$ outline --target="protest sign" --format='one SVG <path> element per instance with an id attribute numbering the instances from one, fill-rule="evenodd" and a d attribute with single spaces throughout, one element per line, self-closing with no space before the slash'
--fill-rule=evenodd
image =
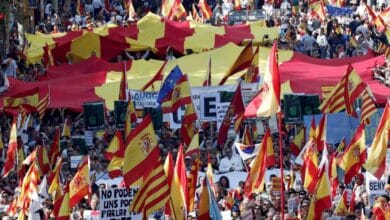
<path id="1" fill-rule="evenodd" d="M 129 207 L 134 198 L 136 193 L 138 192 L 138 188 L 129 188 L 131 189 L 123 188 L 112 188 L 110 189 L 100 189 L 100 204 L 99 202 L 100 218 L 102 219 L 113 220 L 120 219 L 124 218 L 134 220 L 141 220 L 143 215 L 129 212 Z"/>
<path id="2" fill-rule="evenodd" d="M 104 103 L 102 102 L 96 102 L 92 103 L 86 103 L 83 105 L 84 111 L 84 115 L 86 130 L 94 131 L 103 130 L 104 128 L 104 122 L 105 118 L 104 113 Z"/>
<path id="3" fill-rule="evenodd" d="M 70 156 L 70 168 L 77 168 L 77 167 L 81 160 L 83 156 L 81 155 L 73 155 L 75 156 Z"/>
<path id="4" fill-rule="evenodd" d="M 373 205 L 374 203 L 376 198 L 381 195 L 386 194 L 385 187 L 386 183 L 386 179 L 383 177 L 379 180 L 371 174 L 367 172 L 366 173 L 366 191 L 368 192 L 370 205 Z"/>
<path id="5" fill-rule="evenodd" d="M 282 188 L 282 179 L 279 177 L 274 177 L 272 178 L 271 187 L 271 193 L 274 195 L 280 195 Z"/>
<path id="6" fill-rule="evenodd" d="M 86 220 L 98 220 L 102 219 L 100 217 L 100 211 L 98 210 L 84 210 L 83 213 L 83 219 Z"/>

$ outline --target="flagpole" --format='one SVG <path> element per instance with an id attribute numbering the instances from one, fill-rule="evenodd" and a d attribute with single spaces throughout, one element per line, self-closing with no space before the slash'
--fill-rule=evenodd
<path id="1" fill-rule="evenodd" d="M 277 113 L 278 121 L 279 142 L 279 160 L 280 166 L 281 184 L 281 220 L 284 220 L 284 208 L 285 204 L 284 199 L 284 183 L 283 164 L 283 159 L 282 140 L 282 113 L 281 111 Z"/>

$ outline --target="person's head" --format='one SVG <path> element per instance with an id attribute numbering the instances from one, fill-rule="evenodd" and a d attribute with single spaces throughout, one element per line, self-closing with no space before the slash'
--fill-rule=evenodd
<path id="1" fill-rule="evenodd" d="M 231 210 L 231 217 L 234 219 L 236 219 L 240 217 L 241 215 L 239 206 L 235 205 L 234 205 Z"/>
<path id="2" fill-rule="evenodd" d="M 355 181 L 356 185 L 362 185 L 364 182 L 364 175 L 360 173 L 355 176 Z"/>
<path id="3" fill-rule="evenodd" d="M 97 194 L 93 194 L 90 201 L 90 206 L 92 210 L 97 210 L 98 208 L 99 203 L 99 199 Z"/>
<path id="4" fill-rule="evenodd" d="M 224 189 L 228 189 L 230 188 L 230 184 L 229 179 L 225 176 L 221 176 L 219 180 L 219 181 L 221 184 L 221 185 Z"/>

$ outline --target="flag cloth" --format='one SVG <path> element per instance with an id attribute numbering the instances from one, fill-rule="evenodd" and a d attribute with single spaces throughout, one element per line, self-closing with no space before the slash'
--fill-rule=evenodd
<path id="1" fill-rule="evenodd" d="M 241 124 L 242 117 L 238 117 L 245 111 L 245 107 L 243 101 L 241 87 L 241 83 L 239 83 L 237 87 L 232 100 L 227 110 L 222 123 L 221 123 L 218 134 L 217 144 L 224 144 L 226 141 L 228 135 L 228 131 L 230 127 L 233 116 L 236 119 L 235 124 L 237 123 Z"/>
<path id="2" fill-rule="evenodd" d="M 183 75 L 176 83 L 171 93 L 166 98 L 163 102 L 162 105 L 162 112 L 165 113 L 176 112 L 179 108 L 180 107 L 186 104 L 190 104 L 192 103 L 190 87 L 187 75 Z"/>
<path id="3" fill-rule="evenodd" d="M 315 118 L 313 114 L 310 128 L 309 135 L 309 139 L 315 140 L 317 139 L 316 128 Z"/>
<path id="4" fill-rule="evenodd" d="M 187 156 L 191 156 L 190 157 L 194 154 L 198 154 L 200 153 L 199 144 L 199 133 L 196 133 L 192 138 L 192 139 L 185 153 L 186 158 Z"/>
<path id="5" fill-rule="evenodd" d="M 164 172 L 167 178 L 167 181 L 169 189 L 173 188 L 172 187 L 173 178 L 174 172 L 174 166 L 171 152 L 169 150 L 165 160 L 163 170 L 164 168 Z M 165 205 L 164 213 L 167 215 L 172 216 L 172 210 L 171 212 L 173 206 L 172 199 L 169 199 Z"/>
<path id="6" fill-rule="evenodd" d="M 171 14 L 171 11 L 173 7 L 174 1 L 175 0 L 162 0 L 161 11 L 162 16 L 167 17 Z"/>
<path id="7" fill-rule="evenodd" d="M 249 83 L 254 83 L 258 82 L 259 78 L 259 69 L 260 68 L 256 67 L 256 63 L 254 58 L 257 56 L 258 56 L 259 50 L 259 46 L 257 46 L 255 51 L 251 59 L 251 63 L 246 73 L 241 77 L 244 81 L 244 82 Z"/>
<path id="8" fill-rule="evenodd" d="M 35 111 L 39 101 L 39 89 L 37 86 L 36 88 L 23 92 L 16 94 L 11 97 L 4 97 L 3 102 L 3 107 L 6 109 L 18 109 L 21 105 L 26 111 L 31 112 Z"/>
<path id="9" fill-rule="evenodd" d="M 324 114 L 321 119 L 319 124 L 316 130 L 316 142 L 318 151 L 322 152 L 323 150 L 326 146 L 327 127 L 327 116 L 328 115 Z"/>
<path id="10" fill-rule="evenodd" d="M 386 154 L 388 146 L 389 140 L 390 118 L 390 104 L 388 100 L 385 108 L 381 118 L 378 125 L 373 141 L 371 145 L 371 149 L 368 154 L 366 163 L 365 164 L 365 169 L 379 179 L 383 176 L 385 170 L 386 164 Z"/>
<path id="11" fill-rule="evenodd" d="M 278 65 L 277 52 L 277 44 L 275 41 L 269 55 L 266 70 L 264 74 L 264 82 L 261 88 L 248 105 L 245 110 L 245 117 L 268 117 L 280 111 L 280 77 Z"/>
<path id="12" fill-rule="evenodd" d="M 336 153 L 337 155 L 342 153 L 346 145 L 346 142 L 345 137 L 343 137 L 338 146 L 336 150 Z"/>
<path id="13" fill-rule="evenodd" d="M 69 119 L 67 118 L 66 117 L 64 124 L 63 123 L 63 128 L 62 132 L 61 137 L 66 137 L 70 138 L 71 136 L 71 123 Z"/>
<path id="14" fill-rule="evenodd" d="M 37 111 L 39 115 L 39 117 L 42 121 L 43 118 L 48 105 L 49 105 L 50 101 L 50 91 L 48 87 L 47 93 L 45 93 L 44 97 L 41 99 L 39 101 L 37 105 Z"/>
<path id="15" fill-rule="evenodd" d="M 90 169 L 89 166 L 89 156 L 85 156 L 82 160 L 78 167 L 77 173 L 75 175 L 69 184 L 69 207 L 74 207 L 80 200 L 89 195 L 89 183 L 90 185 L 89 174 Z"/>
<path id="16" fill-rule="evenodd" d="M 152 162 L 152 171 L 148 175 L 141 187 L 138 191 L 133 200 L 128 210 L 138 213 L 142 213 L 145 218 L 152 213 L 161 209 L 165 205 L 169 198 L 170 191 L 166 176 L 163 169 L 161 162 L 160 154 L 158 154 L 158 158 L 155 160 L 154 165 Z M 149 160 L 149 163 L 153 161 Z"/>
<path id="17" fill-rule="evenodd" d="M 50 172 L 51 168 L 50 160 L 49 159 L 47 150 L 45 146 L 38 145 L 35 149 L 36 149 L 36 157 L 40 171 L 41 175 L 44 175 Z"/>
<path id="18" fill-rule="evenodd" d="M 302 146 L 304 145 L 305 141 L 305 128 L 302 128 L 294 138 L 292 142 L 290 144 L 290 149 L 292 154 L 296 156 L 298 156 L 301 150 L 302 150 Z"/>
<path id="19" fill-rule="evenodd" d="M 181 79 L 183 75 L 179 67 L 177 66 L 175 66 L 170 73 L 166 78 L 162 85 L 160 90 L 158 94 L 157 101 L 160 105 L 166 100 L 167 100 L 173 91 L 177 82 Z"/>
<path id="20" fill-rule="evenodd" d="M 205 77 L 205 81 L 203 82 L 203 86 L 210 86 L 212 85 L 211 82 L 211 57 L 209 59 L 208 66 Z M 194 5 L 193 6 L 194 8 Z"/>
<path id="21" fill-rule="evenodd" d="M 182 0 L 174 0 L 173 6 L 168 17 L 171 21 L 172 20 L 178 21 L 182 19 L 180 18 L 185 18 L 187 16 L 186 11 L 181 1 Z"/>
<path id="22" fill-rule="evenodd" d="M 253 158 L 257 155 L 260 148 L 260 144 L 250 145 L 245 145 L 241 143 L 235 142 L 235 146 L 241 157 L 244 162 L 245 162 Z"/>
<path id="23" fill-rule="evenodd" d="M 42 58 L 42 64 L 46 69 L 50 67 L 50 66 L 54 66 L 55 64 L 55 63 L 51 50 L 50 46 L 46 43 L 46 44 L 43 48 L 44 52 Z"/>
<path id="24" fill-rule="evenodd" d="M 14 116 L 13 122 L 11 127 L 9 140 L 8 145 L 7 153 L 6 155 L 6 159 L 2 172 L 2 176 L 4 177 L 8 176 L 9 172 L 13 170 L 15 165 L 16 153 L 18 147 L 17 146 L 17 135 L 16 120 L 16 116 Z"/>
<path id="25" fill-rule="evenodd" d="M 78 15 L 83 15 L 84 13 L 84 8 L 82 2 L 81 1 L 83 0 L 77 0 L 76 11 Z"/>
<path id="26" fill-rule="evenodd" d="M 60 137 L 61 135 L 60 130 L 58 127 L 56 130 L 55 136 L 54 136 L 52 144 L 49 150 L 49 157 L 50 165 L 53 166 L 54 166 L 55 163 L 56 165 L 57 159 L 60 155 L 61 151 L 60 146 Z"/>
<path id="27" fill-rule="evenodd" d="M 206 171 L 206 175 L 209 180 L 209 182 L 211 186 L 212 189 L 214 189 L 214 183 L 213 174 L 213 170 L 210 157 L 210 154 L 208 154 L 208 162 Z"/>
<path id="28" fill-rule="evenodd" d="M 128 102 L 126 112 L 125 126 L 124 131 L 125 129 L 125 139 L 127 142 L 127 139 L 131 131 L 131 124 L 136 122 L 137 121 L 137 117 L 135 109 L 134 104 L 130 96 L 129 95 Z"/>
<path id="29" fill-rule="evenodd" d="M 326 17 L 325 9 L 324 4 L 325 3 L 321 0 L 314 0 L 309 3 L 309 8 L 311 8 L 311 11 L 313 15 L 316 15 L 321 19 L 319 20 L 324 21 Z"/>
<path id="30" fill-rule="evenodd" d="M 53 214 L 56 220 L 68 220 L 70 216 L 69 217 L 70 209 L 70 187 L 67 183 L 64 189 L 64 193 L 61 198 L 56 201 L 54 201 L 53 210 Z"/>
<path id="31" fill-rule="evenodd" d="M 248 125 L 246 125 L 243 133 L 242 142 L 245 145 L 253 145 L 253 139 Z"/>
<path id="32" fill-rule="evenodd" d="M 310 193 L 314 193 L 318 178 L 318 156 L 317 149 L 316 145 L 312 139 L 311 139 L 306 143 L 308 147 L 307 146 L 306 151 L 303 158 L 304 162 L 303 168 L 304 172 L 304 188 Z"/>
<path id="33" fill-rule="evenodd" d="M 125 147 L 126 147 L 122 172 L 126 186 L 129 187 L 138 180 L 143 177 L 147 177 L 154 168 L 154 165 L 149 162 L 152 161 L 156 161 L 160 156 L 160 151 L 157 146 L 158 144 L 150 115 L 147 115 L 143 120 L 130 134 Z"/>
<path id="34" fill-rule="evenodd" d="M 132 21 L 136 17 L 136 13 L 133 5 L 132 0 L 128 0 L 128 8 L 127 6 L 128 12 L 128 20 Z"/>
<path id="35" fill-rule="evenodd" d="M 35 161 L 30 167 L 23 179 L 21 186 L 20 196 L 17 198 L 19 199 L 18 204 L 21 208 L 23 213 L 28 216 L 28 210 L 30 206 L 32 197 L 34 191 L 37 192 L 41 174 L 40 174 L 38 165 Z"/>
<path id="36" fill-rule="evenodd" d="M 323 211 L 332 207 L 331 191 L 330 186 L 329 176 L 327 170 L 327 165 L 323 166 L 318 177 L 318 184 L 316 188 L 315 194 L 313 195 L 315 203 L 315 209 L 314 207 L 315 214 L 313 219 L 321 219 Z M 312 218 L 307 218 L 310 219 Z"/>
<path id="37" fill-rule="evenodd" d="M 338 204 L 337 205 L 335 211 L 336 215 L 345 216 L 347 213 L 348 215 L 348 205 L 347 192 L 345 189 L 344 192 L 343 192 Z"/>
<path id="38" fill-rule="evenodd" d="M 227 71 L 219 83 L 219 85 L 224 85 L 228 78 L 236 73 L 249 67 L 251 63 L 251 60 L 253 56 L 253 51 L 252 42 L 248 43 L 239 55 L 232 65 Z"/>
<path id="39" fill-rule="evenodd" d="M 221 220 L 222 218 L 221 214 L 220 213 L 219 207 L 215 199 L 213 191 L 212 192 L 210 181 L 207 176 L 202 184 L 202 190 L 200 199 L 199 204 L 199 211 L 198 220 Z"/>
<path id="40" fill-rule="evenodd" d="M 114 156 L 114 155 L 118 150 L 123 149 L 124 149 L 124 145 L 123 141 L 122 132 L 119 130 L 117 130 L 114 135 L 110 142 L 108 147 L 105 150 L 104 155 L 107 160 L 111 160 Z"/>
<path id="41" fill-rule="evenodd" d="M 185 115 L 184 116 L 182 120 L 180 131 L 181 136 L 184 144 L 187 146 L 189 146 L 196 132 L 196 128 L 194 124 L 194 123 L 198 118 L 194 106 L 192 102 L 191 103 L 186 105 Z"/>
<path id="42" fill-rule="evenodd" d="M 199 14 L 197 9 L 196 8 L 195 4 L 192 4 L 192 9 L 190 13 L 191 13 L 192 19 L 196 22 L 202 22 L 202 19 Z"/>
<path id="43" fill-rule="evenodd" d="M 154 76 L 151 80 L 150 80 L 143 86 L 142 91 L 144 91 L 149 88 L 149 87 L 153 85 L 154 82 L 158 81 L 162 81 L 163 79 L 163 72 L 167 63 L 167 61 L 165 61 Z"/>
<path id="44" fill-rule="evenodd" d="M 360 119 L 360 123 L 365 123 L 363 124 L 369 125 L 370 123 L 370 117 L 377 111 L 374 100 L 372 94 L 367 90 L 369 89 L 367 86 L 366 88 L 363 92 L 362 97 L 362 102 Z"/>
<path id="45" fill-rule="evenodd" d="M 196 211 L 195 210 L 195 195 L 197 187 L 198 177 L 198 172 L 201 164 L 199 157 L 196 157 L 191 167 L 191 168 L 188 179 L 188 195 L 189 201 L 188 212 Z"/>
<path id="46" fill-rule="evenodd" d="M 253 193 L 263 192 L 264 188 L 264 184 L 265 174 L 267 168 L 274 165 L 275 163 L 273 148 L 272 139 L 268 128 L 262 141 L 260 149 L 253 162 L 253 164 L 247 177 L 246 180 L 244 192 L 248 196 Z"/>
<path id="47" fill-rule="evenodd" d="M 352 179 L 355 175 L 359 173 L 361 167 L 366 160 L 367 154 L 366 156 L 365 134 L 364 128 L 364 124 L 360 124 L 355 133 L 355 134 L 347 148 L 345 150 L 340 159 L 339 166 L 340 168 L 344 170 L 345 174 L 344 179 L 345 184 L 346 184 L 350 183 Z"/>
<path id="48" fill-rule="evenodd" d="M 111 158 L 107 167 L 108 174 L 112 179 L 118 177 L 122 175 L 122 170 L 124 157 L 125 149 L 123 142 L 122 136 L 120 130 L 116 135 L 115 137 L 117 142 L 116 148 L 117 146 L 117 148 L 112 155 L 112 158 Z M 111 147 L 114 148 L 114 146 Z M 112 142 L 111 140 L 111 142 L 110 145 Z"/>
<path id="49" fill-rule="evenodd" d="M 213 14 L 211 9 L 207 2 L 207 0 L 200 0 L 198 3 L 198 8 L 201 10 L 202 14 L 202 18 L 207 20 L 210 19 Z"/>
<path id="50" fill-rule="evenodd" d="M 365 88 L 365 84 L 362 80 L 357 72 L 353 68 L 351 65 L 348 65 L 346 73 L 336 85 L 331 92 L 328 98 L 323 100 L 323 101 L 319 108 L 323 113 L 335 113 L 339 112 L 345 108 L 350 116 L 354 114 L 352 103 L 355 102 L 358 97 L 363 91 Z"/>
<path id="51" fill-rule="evenodd" d="M 124 61 L 122 74 L 121 78 L 119 91 L 118 100 L 127 100 L 127 79 L 126 66 L 126 62 Z"/>
<path id="52" fill-rule="evenodd" d="M 62 165 L 62 158 L 60 158 L 57 162 L 53 170 L 52 170 L 50 184 L 48 191 L 49 195 L 50 193 L 52 197 L 54 202 L 58 200 L 63 194 L 63 193 L 60 182 L 60 173 Z"/>

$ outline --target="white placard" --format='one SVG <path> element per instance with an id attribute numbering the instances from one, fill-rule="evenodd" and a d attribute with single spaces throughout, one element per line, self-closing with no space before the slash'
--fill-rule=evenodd
<path id="1" fill-rule="evenodd" d="M 73 168 L 77 168 L 79 164 L 83 157 L 82 155 L 77 155 L 73 156 L 70 156 L 70 167 Z"/>
<path id="2" fill-rule="evenodd" d="M 381 195 L 386 194 L 385 187 L 386 184 L 386 180 L 383 176 L 380 180 L 378 180 L 371 174 L 367 172 L 366 173 L 366 191 L 368 192 L 370 205 L 373 205 L 375 201 L 376 198 Z"/>
<path id="3" fill-rule="evenodd" d="M 134 198 L 136 193 L 138 192 L 138 188 L 129 188 L 131 189 L 123 188 L 114 188 L 110 189 L 100 189 L 99 193 L 100 197 L 99 207 L 100 213 L 100 219 L 113 219 L 130 218 L 133 220 L 142 220 L 142 214 L 138 214 L 129 212 L 128 210 L 131 203 Z"/>

